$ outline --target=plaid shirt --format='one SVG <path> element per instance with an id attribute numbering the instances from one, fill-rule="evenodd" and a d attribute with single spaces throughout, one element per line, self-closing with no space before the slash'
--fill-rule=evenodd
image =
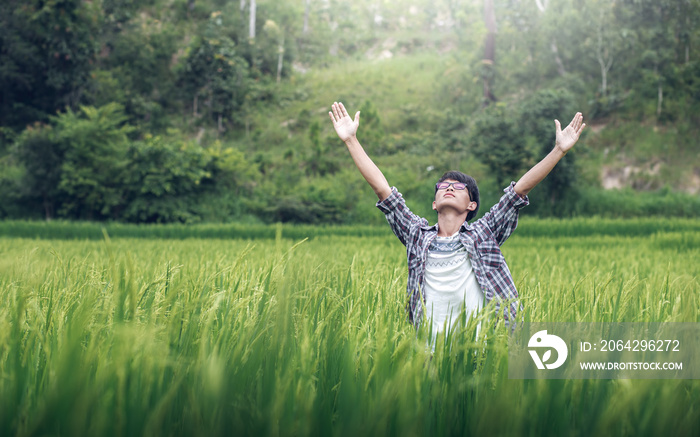
<path id="1" fill-rule="evenodd" d="M 519 209 L 529 204 L 527 196 L 520 197 L 513 189 L 515 181 L 503 190 L 505 193 L 496 205 L 484 216 L 471 224 L 465 221 L 459 229 L 459 239 L 467 250 L 472 267 L 488 303 L 496 296 L 497 313 L 500 313 L 500 301 L 508 299 L 508 307 L 503 310 L 504 320 L 516 319 L 518 294 L 511 274 L 501 252 L 500 247 L 516 228 Z M 438 234 L 438 224 L 430 226 L 427 220 L 416 215 L 409 210 L 402 196 L 394 186 L 392 192 L 385 200 L 377 202 L 377 206 L 384 214 L 394 233 L 406 247 L 408 267 L 407 303 L 406 308 L 410 322 L 418 329 L 422 317 L 424 298 L 421 293 L 424 288 L 425 266 L 429 247 Z"/>

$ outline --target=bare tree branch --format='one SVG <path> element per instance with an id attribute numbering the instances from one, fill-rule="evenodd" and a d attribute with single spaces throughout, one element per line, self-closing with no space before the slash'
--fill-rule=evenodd
<path id="1" fill-rule="evenodd" d="M 549 1 L 550 0 L 535 0 L 537 6 L 540 11 L 544 13 L 548 5 Z"/>

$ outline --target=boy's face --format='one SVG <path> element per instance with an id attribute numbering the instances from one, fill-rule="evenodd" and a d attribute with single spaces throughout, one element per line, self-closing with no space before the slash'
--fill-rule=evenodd
<path id="1" fill-rule="evenodd" d="M 444 212 L 448 209 L 453 210 L 460 214 L 475 210 L 478 204 L 470 199 L 468 188 L 460 189 L 462 190 L 455 189 L 455 184 L 462 184 L 457 186 L 460 187 L 465 185 L 453 179 L 447 179 L 442 183 L 445 185 L 449 185 L 445 188 L 439 188 L 435 194 L 435 199 L 433 203 L 433 209 L 440 213 Z"/>

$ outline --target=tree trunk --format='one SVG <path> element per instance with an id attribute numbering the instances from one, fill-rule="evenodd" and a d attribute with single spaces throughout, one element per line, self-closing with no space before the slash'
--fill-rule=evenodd
<path id="1" fill-rule="evenodd" d="M 283 38 L 278 48 L 278 56 L 277 73 L 276 80 L 278 84 L 279 82 L 280 84 L 283 65 L 284 50 L 284 38 Z"/>
<path id="2" fill-rule="evenodd" d="M 52 218 L 52 211 L 53 209 L 51 204 L 48 199 L 48 196 L 44 195 L 43 204 L 45 212 L 46 221 L 50 221 Z"/>
<path id="3" fill-rule="evenodd" d="M 558 47 L 554 38 L 552 38 L 550 46 L 552 53 L 553 53 L 558 72 L 560 76 L 564 76 L 567 73 L 562 61 L 558 53 Z M 548 6 L 549 0 L 536 0 L 536 4 L 539 11 L 544 14 Z"/>
<path id="4" fill-rule="evenodd" d="M 596 57 L 601 69 L 601 90 L 602 96 L 605 96 L 607 92 L 607 73 L 610 69 L 614 60 L 609 54 L 607 48 L 603 47 L 602 30 L 602 11 L 601 13 L 601 18 L 597 30 L 597 38 Z"/>
<path id="5" fill-rule="evenodd" d="M 454 0 L 448 0 L 447 5 L 450 13 L 450 17 L 453 23 L 454 27 L 457 32 L 458 36 L 461 36 L 460 29 L 460 20 L 458 15 L 461 10 L 461 6 Z"/>
<path id="6" fill-rule="evenodd" d="M 606 60 L 607 52 L 601 52 L 599 51 L 597 55 L 597 59 L 600 66 L 601 74 L 601 93 L 604 97 L 607 93 L 607 73 L 610 69 L 612 65 L 612 57 Z"/>
<path id="7" fill-rule="evenodd" d="M 603 67 L 605 66 L 601 65 L 601 91 L 603 96 L 605 96 L 607 92 L 607 70 Z"/>
<path id="8" fill-rule="evenodd" d="M 249 37 L 251 40 L 255 39 L 256 33 L 256 0 L 251 0 L 250 3 L 249 26 Z"/>
<path id="9" fill-rule="evenodd" d="M 560 76 L 564 76 L 567 73 L 565 69 L 562 61 L 558 53 L 558 48 L 556 43 L 554 39 L 552 39 L 551 45 L 551 49 L 554 55 L 555 61 L 557 65 L 557 69 Z"/>
<path id="10" fill-rule="evenodd" d="M 497 30 L 495 12 L 493 0 L 484 0 L 484 19 L 487 30 L 484 46 L 484 56 L 482 62 L 483 99 L 482 107 L 486 107 L 491 103 L 497 100 L 492 91 L 495 63 L 495 39 Z"/>
<path id="11" fill-rule="evenodd" d="M 305 0 L 305 10 L 304 14 L 303 31 L 303 35 L 307 35 L 309 30 L 309 25 L 310 5 L 310 0 Z"/>

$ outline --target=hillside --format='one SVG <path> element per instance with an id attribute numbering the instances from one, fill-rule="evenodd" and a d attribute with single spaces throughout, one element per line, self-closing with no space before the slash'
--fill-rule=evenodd
<path id="1" fill-rule="evenodd" d="M 470 93 L 478 96 L 482 86 L 475 82 L 471 88 L 459 83 L 453 72 L 459 68 L 456 47 L 452 47 L 438 52 L 434 47 L 422 48 L 409 52 L 384 48 L 379 58 L 372 50 L 358 58 L 334 64 L 326 68 L 305 68 L 280 89 L 291 98 L 262 115 L 255 123 L 257 127 L 273 136 L 295 139 L 299 133 L 297 129 L 300 117 L 308 117 L 322 124 L 324 133 L 333 140 L 332 126 L 326 118 L 332 101 L 342 101 L 354 111 L 371 102 L 380 118 L 382 126 L 393 141 L 399 141 L 418 126 L 428 132 L 439 130 L 439 123 L 460 93 Z M 700 193 L 700 160 L 696 143 L 697 127 L 684 119 L 661 123 L 653 118 L 640 118 L 627 111 L 620 110 L 602 117 L 587 118 L 587 105 L 583 97 L 578 99 L 588 125 L 585 137 L 577 147 L 584 150 L 578 160 L 589 184 L 607 189 L 630 189 L 640 191 L 651 191 L 663 188 L 694 194 Z M 503 96 L 502 105 L 516 105 L 522 98 L 522 93 Z M 261 141 L 273 151 L 277 147 L 286 148 L 286 141 Z M 396 42 L 389 38 L 388 43 L 376 44 L 381 47 L 396 47 Z M 463 119 L 468 120 L 474 114 L 464 114 Z M 560 114 L 562 121 L 572 114 Z M 425 153 L 441 152 L 426 150 Z M 369 144 L 370 148 L 381 146 Z"/>
<path id="2" fill-rule="evenodd" d="M 543 216 L 600 215 L 610 217 L 649 215 L 695 216 L 700 210 L 700 163 L 696 143 L 700 122 L 700 30 L 693 24 L 700 15 L 698 5 L 672 2 L 620 2 L 609 5 L 558 3 L 405 0 L 385 3 L 366 0 L 221 2 L 217 1 L 75 2 L 6 2 L 0 8 L 4 33 L 0 38 L 5 68 L 0 69 L 0 218 L 52 218 L 146 222 L 250 221 L 328 223 L 379 222 L 373 197 L 331 127 L 327 114 L 332 101 L 343 101 L 350 111 L 361 111 L 360 140 L 392 184 L 400 188 L 416 212 L 431 217 L 432 183 L 443 171 L 459 168 L 478 179 L 484 204 L 496 201 L 504 184 L 520 176 L 552 148 L 555 117 L 566 124 L 577 110 L 582 112 L 589 126 L 579 144 L 534 192 L 528 213 Z M 485 17 L 482 6 L 495 6 Z"/>
<path id="3" fill-rule="evenodd" d="M 324 140 L 320 152 L 334 160 L 338 166 L 353 173 L 354 167 L 341 142 L 336 138 L 327 116 L 331 101 L 343 101 L 350 111 L 362 110 L 359 137 L 370 154 L 391 177 L 389 181 L 415 197 L 424 198 L 411 206 L 430 218 L 429 202 L 433 194 L 425 188 L 446 169 L 458 168 L 477 177 L 489 197 L 495 200 L 500 192 L 496 183 L 489 178 L 488 168 L 475 157 L 470 144 L 453 145 L 444 136 L 445 125 L 459 119 L 465 126 L 477 115 L 481 86 L 477 79 L 464 80 L 469 68 L 459 64 L 459 52 L 454 41 L 447 39 L 438 46 L 416 47 L 409 51 L 388 48 L 397 44 L 390 38 L 374 45 L 383 48 L 379 59 L 374 51 L 322 68 L 305 67 L 281 87 L 281 95 L 289 96 L 251 123 L 260 135 L 254 142 L 245 141 L 245 131 L 232 134 L 236 144 L 250 144 L 247 148 L 248 154 L 267 155 L 273 162 L 276 156 L 292 156 L 309 147 L 307 124 L 319 123 Z M 677 196 L 674 201 L 683 202 L 700 193 L 700 162 L 695 144 L 697 127 L 687 120 L 659 122 L 654 118 L 641 118 L 633 111 L 621 109 L 601 117 L 588 118 L 591 104 L 579 95 L 576 101 L 587 119 L 588 128 L 575 153 L 579 183 L 595 197 L 608 192 L 611 196 L 604 206 L 594 210 L 593 214 L 606 215 L 605 209 L 628 201 L 634 203 L 643 198 L 668 204 L 668 196 Z M 497 104 L 507 107 L 518 106 L 537 90 L 520 90 L 503 96 Z M 351 174 L 350 183 L 362 190 L 362 202 L 373 203 L 373 193 Z M 472 111 L 459 112 L 465 98 L 471 99 Z M 637 206 L 636 213 L 653 212 L 644 206 Z M 567 121 L 572 114 L 563 113 L 556 117 Z M 461 133 L 468 138 L 470 129 L 464 128 Z M 577 212 L 587 214 L 583 205 Z M 554 124 L 550 118 L 551 130 L 553 136 Z M 627 211 L 620 216 L 635 215 Z"/>

